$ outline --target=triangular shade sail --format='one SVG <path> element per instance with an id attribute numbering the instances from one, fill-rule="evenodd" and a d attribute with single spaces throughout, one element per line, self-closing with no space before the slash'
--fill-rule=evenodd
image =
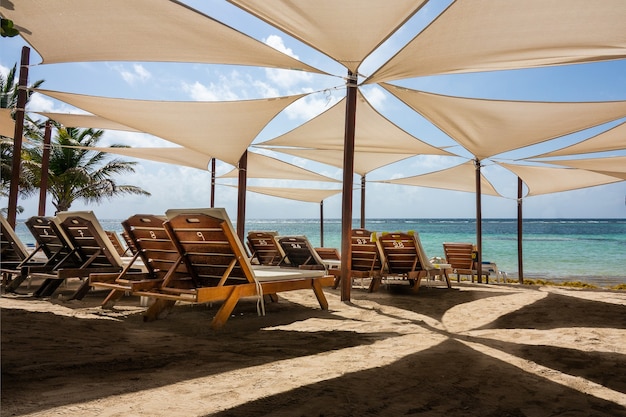
<path id="1" fill-rule="evenodd" d="M 375 110 L 359 91 L 357 97 L 357 109 L 355 131 L 355 152 L 401 153 L 441 155 L 451 155 L 450 153 L 421 141 L 400 128 Z M 336 150 L 344 150 L 345 122 L 345 98 L 326 111 L 298 127 L 278 137 L 258 144 L 264 146 L 282 146 Z"/>
<path id="2" fill-rule="evenodd" d="M 626 3 L 622 0 L 599 0 L 592 2 L 585 0 L 535 0 L 513 1 L 491 0 L 474 0 L 470 1 L 456 1 L 423 31 L 419 34 L 366 81 L 370 83 L 429 75 L 514 69 L 578 63 L 626 58 L 626 32 L 623 25 L 626 20 Z"/>
<path id="3" fill-rule="evenodd" d="M 247 178 L 264 178 L 314 181 L 339 182 L 338 180 L 307 170 L 286 162 L 267 156 L 251 152 L 249 152 L 247 158 L 247 170 L 246 172 Z M 238 178 L 238 170 L 237 168 L 219 177 L 222 178 Z"/>
<path id="4" fill-rule="evenodd" d="M 393 6 L 388 2 L 377 0 L 296 0 L 267 0 L 263 1 L 243 0 L 229 0 L 229 1 L 334 59 L 355 73 L 361 62 L 424 4 L 425 0 L 393 0 Z"/>
<path id="5" fill-rule="evenodd" d="M 353 172 L 361 176 L 363 176 L 376 169 L 413 156 L 415 154 L 403 153 L 362 152 L 354 152 L 354 163 Z M 308 149 L 298 148 L 275 148 L 269 147 L 268 149 L 302 158 L 316 161 L 340 168 L 343 168 L 344 158 L 343 150 Z"/>
<path id="6" fill-rule="evenodd" d="M 467 162 L 447 169 L 409 177 L 378 181 L 377 182 L 425 187 L 476 193 L 476 168 L 472 162 Z M 481 174 L 481 194 L 496 196 L 500 196 L 490 182 Z"/>
<path id="7" fill-rule="evenodd" d="M 15 133 L 15 122 L 11 116 L 12 109 L 0 108 L 0 136 L 4 136 L 6 137 L 13 138 Z"/>
<path id="8" fill-rule="evenodd" d="M 132 128 L 95 115 L 63 113 L 37 112 L 39 114 L 57 122 L 66 127 L 89 128 L 107 130 L 115 130 L 137 132 L 137 130 Z"/>
<path id="9" fill-rule="evenodd" d="M 626 150 L 626 122 L 624 122 L 609 130 L 583 141 L 561 149 L 535 156 L 535 158 L 542 157 L 551 157 L 583 154 L 619 150 Z"/>
<path id="10" fill-rule="evenodd" d="M 298 95 L 268 99 L 221 102 L 175 102 L 120 99 L 90 96 L 44 90 L 36 91 L 104 118 L 159 137 L 193 150 L 212 155 L 217 159 L 236 165 L 242 155 L 256 136 L 274 116 L 303 95 Z"/>
<path id="11" fill-rule="evenodd" d="M 327 198 L 342 192 L 342 189 L 322 189 L 298 188 L 284 187 L 286 188 L 274 187 L 247 186 L 245 190 L 266 195 L 305 202 L 319 203 Z"/>
<path id="12" fill-rule="evenodd" d="M 626 180 L 626 156 L 614 156 L 616 157 L 593 158 L 563 160 L 543 160 L 542 162 L 559 165 L 592 171 L 603 174 Z"/>
<path id="13" fill-rule="evenodd" d="M 594 172 L 580 169 L 558 168 L 520 165 L 501 163 L 498 164 L 508 169 L 514 173 L 525 182 L 528 188 L 528 192 L 527 196 L 532 196 L 572 190 L 608 184 L 621 181 L 620 179 Z"/>
<path id="14" fill-rule="evenodd" d="M 477 99 L 439 95 L 395 86 L 388 84 L 381 84 L 384 88 L 429 120 L 470 152 L 480 160 L 508 151 L 545 141 L 621 118 L 626 116 L 626 101 L 602 102 L 536 102 Z"/>
<path id="15" fill-rule="evenodd" d="M 159 162 L 195 168 L 202 170 L 207 170 L 211 157 L 205 154 L 196 151 L 181 147 L 145 148 L 93 147 L 83 147 L 77 146 L 76 148 L 102 152 Z"/>
<path id="16" fill-rule="evenodd" d="M 22 36 L 42 57 L 44 63 L 100 61 L 131 61 L 184 62 L 245 65 L 282 68 L 321 72 L 185 5 L 175 1 L 133 0 L 86 1 L 82 0 L 55 0 L 53 5 L 44 0 L 0 1 L 0 15 L 13 21 Z"/>

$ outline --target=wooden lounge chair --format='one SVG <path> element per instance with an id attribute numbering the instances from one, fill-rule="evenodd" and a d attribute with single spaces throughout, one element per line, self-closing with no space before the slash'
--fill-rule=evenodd
<path id="1" fill-rule="evenodd" d="M 123 262 L 92 211 L 84 211 L 82 212 L 63 212 L 57 213 L 57 218 L 61 228 L 75 252 L 79 257 L 82 263 L 77 267 L 68 267 L 62 266 L 48 273 L 36 273 L 30 274 L 34 277 L 44 278 L 43 282 L 35 292 L 33 296 L 40 297 L 51 296 L 61 284 L 65 280 L 69 278 L 79 278 L 84 281 L 75 292 L 71 295 L 70 299 L 82 299 L 89 289 L 89 274 L 97 272 L 120 272 L 123 268 Z"/>
<path id="2" fill-rule="evenodd" d="M 254 261 L 256 259 L 260 265 L 267 265 L 274 266 L 282 264 L 285 258 L 285 254 L 283 250 L 276 240 L 278 233 L 275 231 L 250 231 L 247 235 L 247 242 L 251 252 L 251 260 Z"/>
<path id="3" fill-rule="evenodd" d="M 383 250 L 387 269 L 384 273 L 384 279 L 397 278 L 407 282 L 414 292 L 418 291 L 422 278 L 432 276 L 443 276 L 449 289 L 450 288 L 449 273 L 449 265 L 442 265 L 443 267 L 437 268 L 429 263 L 423 253 L 419 239 L 419 235 L 414 232 L 395 232 L 391 233 L 383 233 L 377 237 Z"/>
<path id="4" fill-rule="evenodd" d="M 107 288 L 112 290 L 102 303 L 102 308 L 112 308 L 116 301 L 120 299 L 124 294 L 157 287 L 161 284 L 168 274 L 175 274 L 179 277 L 186 272 L 184 264 L 180 263 L 181 258 L 162 224 L 166 221 L 166 216 L 139 214 L 133 216 L 122 222 L 125 234 L 136 249 L 135 254 L 120 273 L 93 273 L 89 275 L 90 285 L 95 288 Z M 130 270 L 137 262 L 144 267 L 145 271 Z"/>
<path id="5" fill-rule="evenodd" d="M 351 265 L 349 275 L 352 279 L 357 278 L 371 278 L 370 284 L 368 290 L 370 292 L 377 290 L 380 284 L 381 275 L 383 266 L 383 259 L 382 250 L 377 240 L 372 238 L 372 233 L 365 229 L 352 229 L 351 236 Z M 341 270 L 329 270 L 335 277 L 334 289 L 338 287 L 341 277 Z"/>
<path id="6" fill-rule="evenodd" d="M 177 301 L 193 303 L 223 302 L 212 322 L 211 327 L 216 330 L 224 325 L 240 298 L 254 296 L 258 297 L 262 307 L 262 296 L 275 294 L 285 291 L 304 289 L 312 289 L 322 309 L 326 310 L 329 306 L 321 287 L 332 285 L 333 278 L 321 271 L 265 266 L 253 267 L 224 209 L 207 209 L 170 210 L 166 213 L 168 220 L 163 224 L 188 271 L 188 281 L 167 277 L 159 287 L 135 292 L 136 295 L 151 297 L 156 299 L 145 313 L 144 320 L 149 321 L 157 319 L 164 312 L 172 308 Z"/>
<path id="7" fill-rule="evenodd" d="M 289 265 L 303 269 L 312 269 L 327 270 L 338 267 L 341 262 L 337 260 L 323 259 L 313 247 L 306 236 L 302 235 L 296 236 L 278 236 L 276 239 L 286 256 L 285 261 L 288 261 Z"/>
<path id="8" fill-rule="evenodd" d="M 34 256 L 37 252 L 42 252 L 45 256 L 47 260 L 42 263 L 26 263 L 22 265 L 19 276 L 17 276 L 7 285 L 6 289 L 9 293 L 16 291 L 23 281 L 35 273 L 49 273 L 61 268 L 73 268 L 80 267 L 82 261 L 53 217 L 37 216 L 33 216 L 25 222 L 25 224 L 36 241 L 36 249 L 32 252 L 30 256 Z"/>
<path id="9" fill-rule="evenodd" d="M 122 257 L 127 256 L 130 252 L 129 248 L 124 246 L 119 238 L 118 234 L 114 231 L 106 230 L 105 233 L 111 242 L 113 246 L 116 250 L 119 256 Z"/>
<path id="10" fill-rule="evenodd" d="M 326 262 L 327 261 L 331 261 L 333 265 L 340 262 L 341 258 L 340 259 L 340 254 L 337 248 L 321 247 L 315 247 L 314 249 L 322 260 L 322 261 Z"/>
<path id="11" fill-rule="evenodd" d="M 18 286 L 26 277 L 22 277 L 26 268 L 30 265 L 40 265 L 42 262 L 37 262 L 33 259 L 37 252 L 36 250 L 29 253 L 26 247 L 16 234 L 14 230 L 5 218 L 0 215 L 0 271 L 2 275 L 2 286 L 8 291 L 13 291 L 13 286 Z"/>
<path id="12" fill-rule="evenodd" d="M 444 255 L 447 263 L 451 265 L 452 272 L 457 275 L 457 281 L 460 282 L 460 275 L 467 275 L 471 276 L 471 282 L 474 282 L 476 277 L 478 276 L 478 271 L 476 267 L 476 258 L 475 253 L 476 249 L 472 243 L 458 243 L 447 242 L 443 243 Z M 482 272 L 488 279 L 489 271 L 483 270 Z"/>

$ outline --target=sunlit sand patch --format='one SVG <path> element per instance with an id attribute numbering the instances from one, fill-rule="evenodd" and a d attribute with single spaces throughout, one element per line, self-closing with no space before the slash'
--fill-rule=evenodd
<path id="1" fill-rule="evenodd" d="M 620 305 L 626 305 L 626 292 L 614 292 L 602 291 L 598 292 L 586 290 L 586 291 L 574 289 L 570 289 L 547 287 L 541 287 L 539 291 L 544 291 L 550 293 L 583 299 L 592 301 L 596 301 Z"/>
<path id="2" fill-rule="evenodd" d="M 508 295 L 504 295 L 485 298 L 457 305 L 446 311 L 442 318 L 442 322 L 446 330 L 452 333 L 459 333 L 482 327 L 492 322 L 502 315 L 513 312 L 542 299 L 549 295 L 545 292 L 533 291 L 527 291 L 523 292 L 518 292 Z"/>
<path id="3" fill-rule="evenodd" d="M 327 294 L 330 308 L 335 319 L 313 319 L 307 320 L 308 326 L 319 320 L 319 329 L 327 329 L 329 320 L 334 322 L 333 327 L 339 330 L 348 330 L 366 333 L 371 332 L 373 322 L 377 327 L 382 326 L 388 327 L 389 331 L 400 333 L 416 333 L 416 325 L 424 324 L 428 327 L 444 330 L 440 322 L 428 316 L 404 309 L 380 304 L 370 300 L 353 300 L 348 303 L 341 302 L 339 297 L 333 294 Z M 302 294 L 295 291 L 284 295 L 286 299 L 303 305 Z M 295 324 L 278 327 L 282 329 L 300 331 L 302 322 Z M 338 321 L 335 317 L 342 317 L 348 320 Z"/>
<path id="4" fill-rule="evenodd" d="M 519 344 L 538 346 L 548 346 L 571 349 L 589 352 L 602 352 L 626 354 L 626 329 L 614 329 L 581 327 L 556 328 L 548 330 L 520 329 L 475 330 L 464 333 L 464 335 L 508 342 L 512 341 Z"/>
<path id="5" fill-rule="evenodd" d="M 613 402 L 622 406 L 626 407 L 626 394 L 613 390 L 581 377 L 570 375 L 551 368 L 540 365 L 532 361 L 522 359 L 499 350 L 491 348 L 479 343 L 460 340 L 460 342 L 481 353 L 490 356 L 514 366 L 524 371 L 538 376 L 580 392 L 594 396 L 598 398 Z"/>
<path id="6" fill-rule="evenodd" d="M 175 415 L 183 408 L 188 415 L 203 415 L 229 409 L 261 398 L 280 394 L 296 388 L 342 376 L 346 374 L 389 365 L 407 356 L 434 347 L 448 338 L 438 335 L 411 334 L 386 339 L 370 344 L 275 362 L 181 382 L 166 387 L 141 391 L 115 397 L 115 401 L 111 405 L 111 398 L 104 398 L 84 403 L 73 404 L 27 415 L 35 417 L 55 415 L 72 416 L 96 415 L 103 416 L 150 415 Z M 360 358 L 360 360 L 346 361 L 347 357 Z M 280 384 L 276 380 L 276 375 L 281 375 Z M 163 403 L 162 398 L 166 395 L 168 400 Z"/>

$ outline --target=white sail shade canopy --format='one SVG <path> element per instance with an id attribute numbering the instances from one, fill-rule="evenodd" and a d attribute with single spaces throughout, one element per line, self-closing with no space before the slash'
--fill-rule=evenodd
<path id="1" fill-rule="evenodd" d="M 456 97 L 423 92 L 387 84 L 381 84 L 384 88 L 438 127 L 480 160 L 508 151 L 539 143 L 615 120 L 626 116 L 626 101 L 598 102 L 544 102 L 493 100 Z"/>
<path id="2" fill-rule="evenodd" d="M 141 159 L 195 168 L 207 171 L 211 156 L 189 149 L 182 147 L 159 147 L 155 148 L 141 147 L 128 148 L 120 147 L 87 147 L 78 146 L 69 148 L 76 148 L 90 151 L 103 152 L 131 157 Z"/>
<path id="3" fill-rule="evenodd" d="M 426 0 L 394 0 L 392 5 L 388 2 L 376 0 L 295 0 L 268 0 L 262 1 L 240 0 L 228 0 L 232 3 L 287 33 L 332 58 L 354 73 L 364 59 L 407 20 L 421 8 Z"/>
<path id="4" fill-rule="evenodd" d="M 441 170 L 424 174 L 408 177 L 377 181 L 376 182 L 416 186 L 476 193 L 476 169 L 473 163 L 470 161 L 465 163 Z M 500 196 L 491 183 L 481 174 L 481 194 L 496 196 Z"/>
<path id="5" fill-rule="evenodd" d="M 309 188 L 277 187 L 247 186 L 245 190 L 252 192 L 292 200 L 315 203 L 319 203 L 327 198 L 342 192 L 342 189 L 315 189 Z"/>
<path id="6" fill-rule="evenodd" d="M 104 118 L 153 135 L 193 150 L 213 155 L 217 159 L 235 165 L 264 126 L 281 111 L 303 95 L 264 99 L 236 101 L 204 102 L 195 101 L 189 102 L 156 101 L 121 99 L 91 96 L 37 89 L 38 92 Z"/>
<path id="7" fill-rule="evenodd" d="M 363 176 L 374 170 L 382 167 L 414 156 L 412 153 L 395 153 L 355 151 L 354 156 L 353 169 L 354 173 Z M 266 147 L 268 149 L 298 157 L 319 162 L 340 168 L 343 168 L 343 160 L 344 156 L 342 150 L 313 149 L 276 147 Z"/>
<path id="8" fill-rule="evenodd" d="M 585 170 L 593 171 L 602 174 L 607 175 L 626 180 L 626 156 L 615 156 L 613 157 L 592 158 L 576 159 L 544 160 L 542 162 Z"/>
<path id="9" fill-rule="evenodd" d="M 528 192 L 527 196 L 532 196 L 573 190 L 613 183 L 621 181 L 620 179 L 595 172 L 580 169 L 558 168 L 502 163 L 498 164 L 513 172 L 524 181 L 528 188 Z"/>
<path id="10" fill-rule="evenodd" d="M 64 113 L 42 112 L 37 112 L 37 114 L 41 115 L 57 122 L 66 127 L 70 127 L 89 128 L 105 130 L 116 130 L 134 132 L 139 132 L 135 129 L 130 127 L 98 116 L 86 114 Z"/>
<path id="11" fill-rule="evenodd" d="M 550 157 L 576 155 L 582 154 L 621 150 L 626 150 L 626 122 L 624 122 L 604 132 L 578 143 L 550 152 L 535 156 L 535 158 L 544 157 Z"/>
<path id="12" fill-rule="evenodd" d="M 513 1 L 491 0 L 456 1 L 365 82 L 371 83 L 430 75 L 516 69 L 626 58 L 626 31 L 623 26 L 626 19 L 626 2 L 619 0 L 598 0 L 591 2 L 587 0 L 535 0 Z"/>
<path id="13" fill-rule="evenodd" d="M 334 182 L 340 182 L 337 180 L 305 169 L 278 159 L 252 152 L 249 152 L 247 156 L 247 167 L 246 172 L 247 178 L 263 178 L 278 179 L 301 180 L 315 181 Z M 238 168 L 236 168 L 218 178 L 238 178 Z"/>
<path id="14" fill-rule="evenodd" d="M 52 3 L 45 0 L 0 1 L 0 15 L 13 21 L 20 34 L 41 56 L 44 63 L 104 61 L 127 61 L 178 62 L 228 64 L 296 69 L 320 73 L 322 72 L 177 1 L 127 0 L 90 1 L 78 0 L 56 0 Z"/>
<path id="15" fill-rule="evenodd" d="M 357 95 L 357 102 L 358 114 L 356 118 L 355 135 L 355 152 L 364 152 L 395 153 L 412 154 L 451 155 L 449 152 L 431 145 L 416 138 L 390 121 L 374 109 L 360 92 Z M 260 146 L 280 146 L 337 150 L 344 150 L 345 120 L 345 99 L 343 99 L 329 109 L 294 129 L 278 137 L 256 144 Z"/>

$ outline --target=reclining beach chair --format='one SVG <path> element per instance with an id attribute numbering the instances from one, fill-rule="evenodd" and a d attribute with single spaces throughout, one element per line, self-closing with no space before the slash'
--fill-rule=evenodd
<path id="1" fill-rule="evenodd" d="M 276 240 L 278 233 L 275 231 L 250 231 L 247 235 L 247 241 L 251 254 L 251 260 L 256 259 L 260 265 L 280 265 L 285 260 L 285 253 Z"/>
<path id="2" fill-rule="evenodd" d="M 129 248 L 124 246 L 119 238 L 118 234 L 114 231 L 106 230 L 105 233 L 111 242 L 113 246 L 116 250 L 119 256 L 122 257 L 129 256 L 127 255 L 131 252 Z"/>
<path id="3" fill-rule="evenodd" d="M 418 291 L 422 278 L 432 276 L 444 276 L 448 288 L 451 288 L 448 275 L 450 265 L 440 265 L 438 268 L 428 262 L 423 251 L 419 239 L 419 235 L 415 232 L 394 232 L 392 233 L 383 233 L 377 237 L 382 248 L 387 269 L 384 273 L 384 279 L 395 278 L 407 282 L 414 292 Z"/>
<path id="4" fill-rule="evenodd" d="M 279 236 L 276 239 L 286 256 L 285 261 L 282 265 L 288 264 L 288 266 L 297 267 L 303 269 L 311 269 L 328 270 L 332 268 L 336 268 L 340 265 L 340 261 L 328 259 L 324 260 L 313 247 L 310 243 L 307 237 L 303 235 L 297 236 Z"/>
<path id="5" fill-rule="evenodd" d="M 135 254 L 120 273 L 93 273 L 89 274 L 90 287 L 110 289 L 112 290 L 102 303 L 102 308 L 112 308 L 116 301 L 120 299 L 124 294 L 152 288 L 158 287 L 169 274 L 179 277 L 186 272 L 185 267 L 181 262 L 181 258 L 162 224 L 167 220 L 165 216 L 139 214 L 133 216 L 122 222 L 125 234 L 136 249 Z M 142 266 L 146 271 L 132 270 L 132 266 Z"/>
<path id="6" fill-rule="evenodd" d="M 33 259 L 37 252 L 36 250 L 30 253 L 22 242 L 6 219 L 0 215 L 0 271 L 2 275 L 2 286 L 8 291 L 13 291 L 12 286 L 18 287 L 24 279 L 22 276 L 25 272 L 28 266 L 36 265 L 40 265 L 42 262 L 37 262 Z"/>
<path id="7" fill-rule="evenodd" d="M 268 266 L 252 266 L 243 246 L 224 209 L 214 208 L 210 209 L 200 209 L 168 210 L 167 214 L 168 220 L 163 224 L 176 248 L 188 273 L 188 280 L 182 280 L 167 276 L 158 288 L 134 292 L 135 295 L 151 297 L 156 299 L 145 313 L 144 320 L 149 321 L 157 319 L 164 312 L 171 309 L 177 301 L 196 303 L 223 302 L 212 321 L 211 327 L 216 330 L 224 325 L 240 298 L 254 296 L 259 297 L 259 306 L 263 309 L 263 295 L 273 295 L 285 291 L 304 289 L 312 289 L 322 309 L 328 309 L 328 303 L 321 287 L 332 285 L 333 277 L 325 274 L 324 270 L 305 270 Z"/>
<path id="8" fill-rule="evenodd" d="M 34 273 L 50 273 L 60 268 L 74 268 L 79 267 L 82 263 L 80 258 L 53 217 L 37 216 L 33 216 L 25 222 L 25 224 L 36 241 L 36 249 L 31 254 L 32 257 L 38 252 L 42 252 L 45 256 L 47 260 L 42 263 L 28 263 L 21 266 L 20 276 L 16 276 L 6 288 L 7 292 L 12 292 L 16 291 L 23 281 L 29 277 Z"/>
<path id="9" fill-rule="evenodd" d="M 444 255 L 447 263 L 451 265 L 452 272 L 457 275 L 457 281 L 460 282 L 460 275 L 470 275 L 472 284 L 478 275 L 478 271 L 476 265 L 475 246 L 471 243 L 456 243 L 446 242 L 443 243 Z M 486 277 L 488 282 L 489 271 L 485 269 L 481 268 L 481 273 Z"/>
<path id="10" fill-rule="evenodd" d="M 63 265 L 47 273 L 31 273 L 33 277 L 45 278 L 43 282 L 35 292 L 33 296 L 40 297 L 51 296 L 64 281 L 69 278 L 79 278 L 84 281 L 75 292 L 71 295 L 70 299 L 82 299 L 89 290 L 89 274 L 97 272 L 120 272 L 123 268 L 122 260 L 95 216 L 90 210 L 80 212 L 64 212 L 56 213 L 60 228 L 67 238 L 71 246 L 80 260 L 80 265 L 76 267 L 67 267 Z"/>
<path id="11" fill-rule="evenodd" d="M 383 259 L 382 250 L 377 240 L 372 238 L 372 233 L 365 229 L 352 229 L 351 234 L 351 265 L 349 275 L 352 279 L 357 278 L 363 279 L 367 277 L 371 279 L 368 291 L 372 292 L 377 290 L 380 284 L 381 275 L 383 266 Z M 334 288 L 338 287 L 341 277 L 341 269 L 329 270 L 335 277 Z"/>

